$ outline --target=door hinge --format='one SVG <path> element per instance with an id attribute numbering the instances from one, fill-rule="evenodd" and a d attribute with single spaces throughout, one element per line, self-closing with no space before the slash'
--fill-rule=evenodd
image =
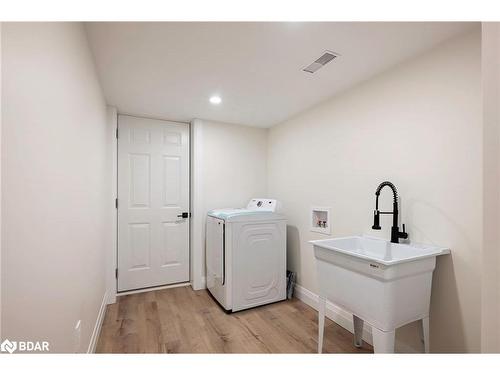
<path id="1" fill-rule="evenodd" d="M 118 209 L 118 198 L 115 198 L 115 208 Z"/>
<path id="2" fill-rule="evenodd" d="M 118 268 L 115 268 L 115 278 L 118 279 Z"/>
<path id="3" fill-rule="evenodd" d="M 117 127 L 116 129 L 116 139 L 120 138 L 119 137 L 119 131 Z"/>

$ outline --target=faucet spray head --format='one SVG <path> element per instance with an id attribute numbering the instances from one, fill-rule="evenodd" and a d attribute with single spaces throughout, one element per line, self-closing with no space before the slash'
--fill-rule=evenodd
<path id="1" fill-rule="evenodd" d="M 376 230 L 380 230 L 381 229 L 380 224 L 380 215 L 378 209 L 374 210 L 374 223 L 372 227 L 372 229 Z"/>

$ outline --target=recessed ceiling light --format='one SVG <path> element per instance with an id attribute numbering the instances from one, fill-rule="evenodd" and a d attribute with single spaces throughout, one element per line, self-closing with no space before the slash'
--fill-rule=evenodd
<path id="1" fill-rule="evenodd" d="M 216 105 L 221 103 L 221 101 L 222 101 L 220 97 L 216 95 L 212 96 L 211 96 L 209 100 L 210 102 L 211 103 Z"/>

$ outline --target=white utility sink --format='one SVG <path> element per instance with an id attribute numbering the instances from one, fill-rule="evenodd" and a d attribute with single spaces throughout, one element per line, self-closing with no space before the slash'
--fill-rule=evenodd
<path id="1" fill-rule="evenodd" d="M 389 353 L 394 352 L 395 329 L 411 322 L 421 320 L 425 351 L 429 351 L 429 311 L 432 277 L 437 256 L 451 253 L 449 249 L 436 246 L 416 244 L 398 244 L 375 238 L 362 236 L 346 237 L 311 241 L 317 261 L 318 278 L 320 290 L 319 327 L 318 352 L 322 351 L 325 306 L 326 299 L 352 313 L 355 333 L 355 345 L 360 347 L 363 324 L 365 320 L 372 328 L 373 345 L 375 353 Z"/>

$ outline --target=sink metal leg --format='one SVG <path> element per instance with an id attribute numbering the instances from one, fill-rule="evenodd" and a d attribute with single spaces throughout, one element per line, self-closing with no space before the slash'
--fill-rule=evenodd
<path id="1" fill-rule="evenodd" d="M 363 343 L 362 337 L 364 321 L 360 318 L 355 315 L 353 315 L 354 336 L 354 346 L 358 348 L 361 348 Z"/>
<path id="2" fill-rule="evenodd" d="M 420 336 L 422 341 L 424 345 L 424 350 L 425 354 L 430 352 L 429 331 L 429 317 L 426 317 L 421 320 L 420 332 Z"/>
<path id="3" fill-rule="evenodd" d="M 395 347 L 395 330 L 391 331 L 383 331 L 376 328 L 372 326 L 373 346 L 375 354 L 382 353 L 394 353 Z"/>
<path id="4" fill-rule="evenodd" d="M 319 298 L 318 315 L 318 353 L 322 353 L 323 342 L 324 334 L 325 312 L 326 308 L 326 299 L 320 296 Z"/>

